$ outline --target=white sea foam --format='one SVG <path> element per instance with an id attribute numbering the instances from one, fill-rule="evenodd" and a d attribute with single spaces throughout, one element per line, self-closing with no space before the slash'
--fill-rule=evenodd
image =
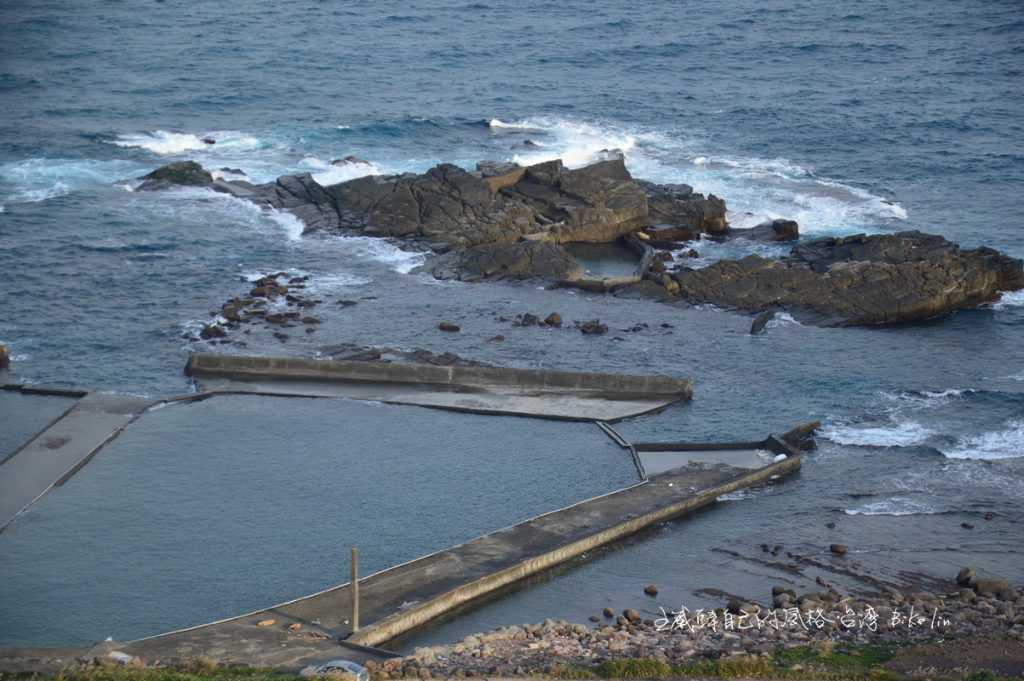
<path id="1" fill-rule="evenodd" d="M 111 143 L 124 148 L 141 148 L 159 155 L 172 155 L 195 151 L 221 152 L 226 151 L 236 152 L 243 151 L 250 151 L 261 148 L 264 144 L 259 138 L 236 131 L 214 131 L 198 134 L 173 132 L 162 130 L 148 132 L 123 134 L 111 141 Z M 216 144 L 207 144 L 203 138 L 212 138 Z"/>
<path id="2" fill-rule="evenodd" d="M 311 279 L 307 282 L 307 290 L 312 293 L 316 293 L 320 294 L 338 291 L 344 289 L 368 285 L 372 280 L 368 278 L 349 273 L 338 272 L 328 274 L 312 275 Z"/>
<path id="3" fill-rule="evenodd" d="M 133 162 L 113 160 L 103 161 L 84 159 L 65 159 L 31 158 L 25 160 L 0 164 L 0 197 L 5 203 L 40 202 L 92 187 L 111 186 L 128 176 L 141 174 L 145 171 L 145 167 Z"/>
<path id="4" fill-rule="evenodd" d="M 1024 289 L 1016 291 L 1008 292 L 1003 293 L 998 301 L 992 305 L 993 309 L 998 310 L 1014 307 L 1019 307 L 1024 306 Z"/>
<path id="5" fill-rule="evenodd" d="M 281 227 L 288 240 L 293 241 L 300 241 L 305 230 L 305 224 L 298 218 L 289 212 L 272 209 L 267 209 L 265 212 L 270 219 Z"/>
<path id="6" fill-rule="evenodd" d="M 858 507 L 844 510 L 846 515 L 861 515 L 874 516 L 878 515 L 899 516 L 934 514 L 939 512 L 935 507 L 903 497 L 894 497 L 889 499 L 871 502 Z"/>
<path id="7" fill-rule="evenodd" d="M 939 407 L 977 391 L 970 389 L 947 389 L 940 391 L 919 391 L 881 392 L 880 396 L 894 405 L 891 413 L 898 413 L 906 408 L 915 409 L 929 409 Z"/>
<path id="8" fill-rule="evenodd" d="M 382 169 L 373 163 L 345 163 L 334 165 L 315 156 L 307 156 L 300 161 L 299 165 L 302 169 L 311 171 L 315 181 L 322 186 L 327 186 L 370 175 L 378 175 L 383 174 Z"/>
<path id="9" fill-rule="evenodd" d="M 587 164 L 597 159 L 601 150 L 617 148 L 624 152 L 628 167 L 635 176 L 658 182 L 686 182 L 699 191 L 725 197 L 734 214 L 750 213 L 760 221 L 773 218 L 789 218 L 799 222 L 803 233 L 850 233 L 856 231 L 873 231 L 907 219 L 905 208 L 887 198 L 834 179 L 817 176 L 813 169 L 784 158 L 765 158 L 708 153 L 701 141 L 687 134 L 626 127 L 605 123 L 591 123 L 556 117 L 534 117 L 510 122 L 495 119 L 489 124 L 494 131 L 529 131 L 539 133 L 545 148 L 516 152 L 510 159 L 525 164 L 561 158 L 571 167 Z"/>
<path id="10" fill-rule="evenodd" d="M 891 425 L 873 426 L 850 424 L 828 424 L 822 430 L 822 435 L 833 442 L 843 445 L 882 447 L 909 447 L 924 444 L 935 432 L 914 421 L 901 421 Z"/>
<path id="11" fill-rule="evenodd" d="M 522 165 L 529 165 L 560 158 L 567 167 L 579 167 L 601 159 L 601 151 L 617 149 L 628 155 L 637 145 L 638 141 L 646 138 L 646 134 L 618 129 L 612 126 L 589 123 L 554 117 L 536 117 L 513 122 L 506 122 L 493 118 L 490 123 L 491 129 L 526 131 L 543 134 L 545 139 L 536 141 L 542 146 L 513 154 L 511 160 Z"/>
<path id="12" fill-rule="evenodd" d="M 1024 420 L 1009 421 L 1005 429 L 987 432 L 961 440 L 955 448 L 941 451 L 947 458 L 962 459 L 993 460 L 1015 458 L 1024 456 Z"/>
<path id="13" fill-rule="evenodd" d="M 181 213 L 185 206 L 204 211 L 227 208 L 227 213 L 258 225 L 262 222 L 270 222 L 283 232 L 289 241 L 296 242 L 301 240 L 305 227 L 301 220 L 289 212 L 259 206 L 249 201 L 209 189 L 196 187 L 180 187 L 161 192 L 153 197 L 161 201 L 178 201 L 184 203 L 174 207 L 174 213 L 183 219 L 189 218 Z"/>
<path id="14" fill-rule="evenodd" d="M 383 263 L 398 273 L 407 274 L 417 267 L 423 264 L 426 258 L 426 253 L 404 250 L 386 240 L 373 237 L 349 236 L 340 236 L 331 240 L 341 248 L 350 252 L 355 256 Z"/>
<path id="15" fill-rule="evenodd" d="M 526 122 L 528 121 L 510 122 L 506 122 L 496 118 L 492 118 L 489 122 L 489 127 L 493 129 L 503 129 L 526 130 L 536 130 L 540 129 L 537 125 Z"/>
<path id="16" fill-rule="evenodd" d="M 800 323 L 787 312 L 779 312 L 765 325 L 769 328 L 776 328 L 788 325 L 800 325 Z"/>
<path id="17" fill-rule="evenodd" d="M 229 181 L 236 180 L 249 180 L 249 176 L 243 171 L 236 172 L 232 170 L 227 170 L 217 169 L 211 171 L 211 174 L 214 179 L 229 180 Z"/>

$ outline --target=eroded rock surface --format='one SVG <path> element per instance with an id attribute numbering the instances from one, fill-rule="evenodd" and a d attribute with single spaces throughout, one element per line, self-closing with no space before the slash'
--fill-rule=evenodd
<path id="1" fill-rule="evenodd" d="M 775 261 L 754 255 L 738 260 L 721 261 L 706 268 L 679 272 L 675 276 L 681 295 L 691 301 L 753 312 L 775 307 L 786 308 L 810 321 L 844 325 L 877 325 L 925 319 L 992 301 L 1003 291 L 1024 288 L 1022 262 L 986 248 L 965 250 L 941 237 L 914 231 L 894 234 L 821 239 L 794 247 L 789 257 Z"/>

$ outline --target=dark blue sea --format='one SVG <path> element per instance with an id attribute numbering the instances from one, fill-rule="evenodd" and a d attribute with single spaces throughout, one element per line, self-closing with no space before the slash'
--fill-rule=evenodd
<path id="1" fill-rule="evenodd" d="M 182 370 L 189 352 L 212 348 L 190 338 L 228 298 L 241 294 L 263 272 L 311 274 L 311 289 L 326 300 L 355 299 L 356 306 L 323 310 L 320 329 L 282 342 L 261 330 L 222 351 L 313 356 L 327 345 L 354 343 L 446 351 L 495 364 L 689 376 L 696 382 L 693 403 L 620 425 L 634 439 L 725 439 L 761 436 L 816 417 L 825 421 L 820 446 L 793 481 L 726 500 L 689 522 L 675 524 L 459 619 L 437 637 L 547 616 L 582 619 L 604 605 L 633 606 L 641 585 L 656 581 L 672 606 L 699 601 L 700 587 L 763 595 L 769 577 L 719 551 L 768 542 L 813 555 L 841 540 L 864 567 L 898 581 L 920 574 L 949 578 L 963 565 L 1024 582 L 1024 294 L 1010 294 L 992 305 L 924 323 L 883 329 L 821 329 L 778 318 L 764 337 L 749 336 L 750 317 L 711 308 L 690 308 L 519 285 L 439 283 L 413 271 L 423 257 L 374 238 L 303 235 L 297 220 L 199 189 L 135 194 L 133 179 L 171 160 L 195 159 L 211 170 L 238 169 L 257 182 L 306 171 L 325 185 L 368 173 L 421 172 L 442 161 L 470 167 L 480 158 L 587 164 L 602 149 L 619 148 L 634 176 L 661 182 L 685 182 L 726 199 L 734 226 L 751 226 L 770 216 L 796 219 L 805 237 L 919 229 L 1024 258 L 1024 12 L 1019 1 L 822 2 L 771 0 L 727 2 L 390 2 L 193 3 L 60 0 L 0 3 L 0 341 L 13 351 L 12 380 L 155 396 L 192 390 Z M 570 321 L 600 318 L 612 328 L 606 336 L 511 326 L 499 317 L 555 311 Z M 62 643 L 156 632 L 116 624 L 68 629 L 55 640 L 4 629 L 0 643 Z M 105 563 L 76 557 L 76 568 L 94 576 L 88 589 L 64 593 L 0 617 L 33 618 L 55 604 L 87 607 Z M 702 264 L 773 246 L 699 246 Z M 176 625 L 212 614 L 179 603 Z M 295 596 L 338 580 L 326 573 L 296 587 Z M 32 570 L 29 559 L 6 557 L 6 570 Z M 370 164 L 334 167 L 329 161 L 350 154 Z M 461 324 L 460 335 L 437 331 L 441 318 Z M 120 594 L 141 584 L 108 586 Z"/>

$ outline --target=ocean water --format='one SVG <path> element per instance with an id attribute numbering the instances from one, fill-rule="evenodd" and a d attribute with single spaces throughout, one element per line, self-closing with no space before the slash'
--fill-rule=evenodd
<path id="1" fill-rule="evenodd" d="M 260 272 L 310 273 L 324 323 L 315 333 L 282 342 L 260 329 L 224 351 L 309 355 L 338 342 L 428 348 L 500 364 L 683 375 L 695 379 L 695 401 L 621 426 L 637 440 L 754 437 L 816 417 L 824 419 L 823 448 L 806 459 L 804 474 L 766 493 L 732 501 L 503 601 L 509 608 L 465 625 L 570 613 L 593 588 L 613 600 L 636 579 L 669 583 L 677 595 L 733 579 L 732 590 L 755 589 L 756 576 L 724 569 L 714 549 L 781 540 L 810 549 L 838 540 L 864 547 L 863 563 L 883 572 L 899 557 L 910 571 L 945 576 L 962 562 L 1020 581 L 1024 423 L 1024 296 L 1012 294 L 992 306 L 921 324 L 880 330 L 812 328 L 781 317 L 762 338 L 747 336 L 750 318 L 718 310 L 619 300 L 527 285 L 439 283 L 411 272 L 422 257 L 380 240 L 302 235 L 296 220 L 200 190 L 136 195 L 131 179 L 172 160 L 195 159 L 211 169 L 239 169 L 256 182 L 305 171 L 327 184 L 367 173 L 422 171 L 441 161 L 469 166 L 482 158 L 584 164 L 603 148 L 620 148 L 636 177 L 689 184 L 725 198 L 736 226 L 775 216 L 797 219 L 806 236 L 921 229 L 1024 257 L 1024 90 L 1024 23 L 1018 2 L 817 3 L 793 1 L 737 2 L 721 8 L 679 3 L 597 3 L 380 2 L 358 7 L 319 2 L 204 4 L 97 2 L 54 1 L 0 6 L 0 268 L 7 274 L 0 298 L 0 341 L 13 349 L 13 380 L 154 395 L 190 391 L 181 369 L 190 350 L 211 348 L 185 339 Z M 571 331 L 512 327 L 498 317 L 553 311 L 570 321 L 601 318 L 613 331 L 595 339 Z M 698 244 L 702 264 L 761 248 L 739 242 L 720 249 Z M 329 162 L 351 153 L 370 163 L 340 168 Z M 460 335 L 436 331 L 441 318 L 461 324 Z M 356 300 L 354 307 L 336 308 L 335 299 Z M 820 528 L 834 516 L 838 534 Z"/>

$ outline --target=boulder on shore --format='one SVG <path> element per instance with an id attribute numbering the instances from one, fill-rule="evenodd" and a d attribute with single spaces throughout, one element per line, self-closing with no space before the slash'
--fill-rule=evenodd
<path id="1" fill-rule="evenodd" d="M 1024 268 L 1021 261 L 987 248 L 964 250 L 940 236 L 911 231 L 894 234 L 820 239 L 794 247 L 789 257 L 777 261 L 754 255 L 738 260 L 721 261 L 703 269 L 677 272 L 675 277 L 683 297 L 695 303 L 710 303 L 721 307 L 754 311 L 781 306 L 804 320 L 831 325 L 878 325 L 927 319 L 995 300 L 1001 292 L 1024 288 Z"/>

